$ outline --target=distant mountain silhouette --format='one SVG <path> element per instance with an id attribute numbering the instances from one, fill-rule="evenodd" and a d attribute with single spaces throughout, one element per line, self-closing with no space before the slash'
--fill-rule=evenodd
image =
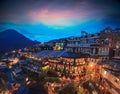
<path id="1" fill-rule="evenodd" d="M 2 32 L 0 32 L 0 54 L 2 54 L 9 51 L 16 49 L 18 49 L 26 47 L 30 47 L 34 45 L 35 44 L 40 43 L 36 41 L 33 41 L 27 38 L 23 35 L 19 33 L 15 30 L 11 29 L 7 29 L 9 30 L 6 30 Z"/>

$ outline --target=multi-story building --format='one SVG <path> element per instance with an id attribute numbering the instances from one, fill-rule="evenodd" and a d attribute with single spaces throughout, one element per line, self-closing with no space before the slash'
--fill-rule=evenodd
<path id="1" fill-rule="evenodd" d="M 62 39 L 58 39 L 52 40 L 46 43 L 47 45 L 52 46 L 54 50 L 64 50 L 65 47 L 67 43 L 67 38 L 60 38 Z"/>
<path id="2" fill-rule="evenodd" d="M 108 59 L 109 59 L 110 55 L 112 48 L 111 50 L 112 46 L 111 48 L 112 44 L 113 37 L 114 35 L 112 29 L 108 27 L 109 28 L 106 28 L 100 32 L 100 41 L 99 52 L 99 56 L 101 56 L 103 60 Z"/>
<path id="3" fill-rule="evenodd" d="M 114 46 L 113 44 L 114 48 L 114 50 L 113 48 L 115 55 L 113 56 L 118 57 L 120 58 L 120 28 L 116 28 L 114 31 L 114 42 L 113 40 Z"/>
<path id="4" fill-rule="evenodd" d="M 90 34 L 79 37 L 72 37 L 68 39 L 68 42 L 66 47 L 65 48 L 66 51 L 71 52 L 79 53 L 80 52 L 91 54 L 91 55 L 98 54 L 98 47 L 100 38 L 100 34 L 98 33 L 94 34 Z"/>
<path id="5" fill-rule="evenodd" d="M 104 30 L 100 32 L 100 38 L 101 40 L 99 50 L 99 55 L 104 56 L 104 58 L 111 58 L 116 56 L 120 56 L 120 47 L 119 49 L 120 45 L 120 36 L 119 38 L 120 34 L 120 28 L 118 28 L 114 30 L 109 27 L 107 28 L 104 29 Z"/>
<path id="6" fill-rule="evenodd" d="M 114 30 L 113 30 L 109 27 L 107 28 L 106 28 L 99 33 L 93 34 L 89 34 L 85 33 L 87 34 L 80 36 L 82 37 L 71 37 L 66 40 L 68 41 L 66 47 L 65 46 L 65 51 L 79 53 L 81 52 L 90 54 L 92 56 L 98 56 L 103 58 L 106 59 L 113 57 L 116 55 L 116 56 L 120 56 L 120 36 L 119 38 L 120 34 L 120 28 L 118 28 Z"/>

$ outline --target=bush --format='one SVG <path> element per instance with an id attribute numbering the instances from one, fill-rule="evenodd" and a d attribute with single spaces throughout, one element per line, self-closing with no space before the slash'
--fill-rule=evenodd
<path id="1" fill-rule="evenodd" d="M 31 79 L 36 80 L 38 80 L 38 75 L 34 73 L 29 73 L 28 75 Z"/>
<path id="2" fill-rule="evenodd" d="M 74 83 L 72 83 L 70 84 L 59 92 L 59 94 L 77 94 L 77 89 L 76 91 Z"/>
<path id="3" fill-rule="evenodd" d="M 60 82 L 59 77 L 45 77 L 44 80 L 46 82 Z"/>
<path id="4" fill-rule="evenodd" d="M 21 56 L 20 59 L 21 60 L 26 60 L 26 57 L 25 56 Z"/>
<path id="5" fill-rule="evenodd" d="M 47 76 L 52 77 L 58 77 L 57 73 L 54 71 L 48 71 L 47 74 Z"/>

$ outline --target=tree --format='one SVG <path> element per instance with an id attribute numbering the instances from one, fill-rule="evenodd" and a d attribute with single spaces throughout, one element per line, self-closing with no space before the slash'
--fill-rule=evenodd
<path id="1" fill-rule="evenodd" d="M 6 89 L 6 85 L 7 77 L 4 73 L 0 72 L 0 91 L 4 91 Z"/>
<path id="2" fill-rule="evenodd" d="M 22 55 L 20 58 L 20 60 L 26 60 L 26 57 Z"/>
<path id="3" fill-rule="evenodd" d="M 74 83 L 70 83 L 70 84 L 59 92 L 59 94 L 77 94 L 77 90 L 75 88 L 75 84 Z"/>
<path id="4" fill-rule="evenodd" d="M 60 81 L 59 77 L 45 77 L 44 80 L 46 82 L 60 82 Z"/>

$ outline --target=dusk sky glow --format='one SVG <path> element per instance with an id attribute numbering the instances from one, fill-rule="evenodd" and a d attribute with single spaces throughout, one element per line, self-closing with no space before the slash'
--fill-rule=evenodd
<path id="1" fill-rule="evenodd" d="M 118 0 L 1 0 L 0 3 L 0 31 L 2 31 L 6 29 L 13 29 L 17 30 L 29 38 L 33 40 L 36 40 L 44 42 L 49 40 L 72 36 L 80 36 L 80 31 L 83 30 L 87 31 L 89 33 L 93 33 L 98 32 L 108 26 L 110 26 L 113 28 L 120 27 L 120 1 Z"/>

